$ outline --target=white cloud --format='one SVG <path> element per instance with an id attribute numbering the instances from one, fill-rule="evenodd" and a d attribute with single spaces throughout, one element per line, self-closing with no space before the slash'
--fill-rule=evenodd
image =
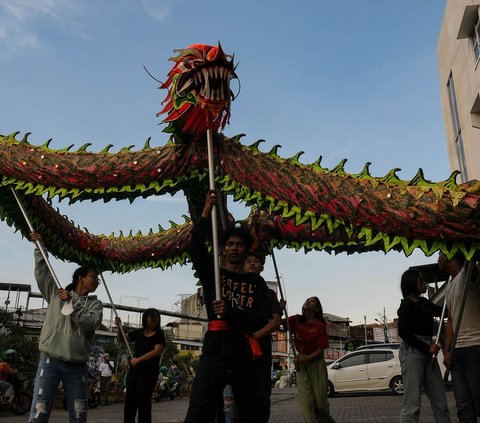
<path id="1" fill-rule="evenodd" d="M 35 28 L 37 23 L 43 23 L 51 21 L 64 25 L 80 12 L 77 5 L 73 0 L 1 0 L 0 5 L 0 46 L 9 53 L 40 48 L 42 43 L 41 39 Z"/>
<path id="2" fill-rule="evenodd" d="M 165 20 L 170 14 L 170 8 L 168 2 L 164 1 L 160 2 L 157 0 L 142 0 L 143 6 L 147 13 L 154 19 L 161 22 Z"/>
<path id="3" fill-rule="evenodd" d="M 174 196 L 173 197 L 169 195 L 157 196 L 150 196 L 145 199 L 146 201 L 151 202 L 161 202 L 177 204 L 186 204 L 186 200 L 184 195 L 183 193 L 179 193 Z"/>

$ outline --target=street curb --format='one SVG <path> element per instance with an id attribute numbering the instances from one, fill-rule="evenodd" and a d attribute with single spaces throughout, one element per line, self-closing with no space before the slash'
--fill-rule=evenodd
<path id="1" fill-rule="evenodd" d="M 292 396 L 281 398 L 273 400 L 271 400 L 271 404 L 279 402 L 285 401 L 296 398 L 298 396 L 296 395 L 292 395 Z"/>

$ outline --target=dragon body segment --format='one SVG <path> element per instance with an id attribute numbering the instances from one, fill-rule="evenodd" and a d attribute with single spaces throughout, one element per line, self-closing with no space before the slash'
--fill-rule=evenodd
<path id="1" fill-rule="evenodd" d="M 110 145 L 98 153 L 88 151 L 88 144 L 72 152 L 72 146 L 59 150 L 50 149 L 50 141 L 38 146 L 29 143 L 27 134 L 20 140 L 17 133 L 0 137 L 0 218 L 26 235 L 28 229 L 10 191 L 11 187 L 22 193 L 23 203 L 37 230 L 43 235 L 47 248 L 59 258 L 80 263 L 94 263 L 105 270 L 124 272 L 147 267 L 164 267 L 186 263 L 191 224 L 190 217 L 180 224 L 146 234 L 94 235 L 81 229 L 51 206 L 48 201 L 55 198 L 71 201 L 126 200 L 183 191 L 188 199 L 190 215 L 194 219 L 199 216 L 207 186 L 208 163 L 205 128 L 213 128 L 216 166 L 216 185 L 226 195 L 251 207 L 251 214 L 244 222 L 255 236 L 257 245 L 333 252 L 402 251 L 407 255 L 419 247 L 427 256 L 439 250 L 450 256 L 461 250 L 469 259 L 480 246 L 480 184 L 476 181 L 456 185 L 457 171 L 444 181 L 435 183 L 425 179 L 421 169 L 412 181 L 400 181 L 394 169 L 383 177 L 373 177 L 369 171 L 369 164 L 356 176 L 344 171 L 345 160 L 331 170 L 322 167 L 320 161 L 303 165 L 299 160 L 301 152 L 289 159 L 279 157 L 277 145 L 269 153 L 259 150 L 260 141 L 248 146 L 241 143 L 241 136 L 230 138 L 219 132 L 228 122 L 233 95 L 229 86 L 230 80 L 236 77 L 232 57 L 226 55 L 221 48 L 196 44 L 182 50 L 172 59 L 174 66 L 163 86 L 168 91 L 163 110 L 170 139 L 164 147 L 152 147 L 149 139 L 139 152 L 128 146 L 113 154 Z"/>

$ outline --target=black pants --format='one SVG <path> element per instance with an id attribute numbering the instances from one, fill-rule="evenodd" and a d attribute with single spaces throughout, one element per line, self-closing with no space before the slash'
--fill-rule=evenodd
<path id="1" fill-rule="evenodd" d="M 271 356 L 269 357 L 262 356 L 253 361 L 253 365 L 255 382 L 254 384 L 256 391 L 256 423 L 268 423 L 270 414 L 272 383 L 271 378 Z"/>
<path id="2" fill-rule="evenodd" d="M 213 356 L 202 355 L 195 377 L 190 398 L 189 406 L 184 423 L 213 423 L 219 406 L 223 407 L 223 388 L 229 383 L 232 387 L 238 412 L 238 423 L 251 423 L 255 421 L 255 391 L 254 386 L 255 380 L 252 362 L 242 363 L 237 362 L 233 363 L 229 360 Z M 218 403 L 222 400 L 222 405 Z"/>
<path id="3" fill-rule="evenodd" d="M 100 382 L 101 400 L 102 403 L 105 404 L 108 402 L 108 397 L 110 390 L 111 380 L 111 376 L 101 376 Z"/>
<path id="4" fill-rule="evenodd" d="M 151 411 L 152 395 L 158 376 L 158 372 L 155 372 L 150 369 L 145 369 L 141 367 L 130 367 L 127 375 L 126 392 L 124 407 L 124 423 L 135 423 L 135 417 L 138 409 L 138 423 L 152 423 Z"/>

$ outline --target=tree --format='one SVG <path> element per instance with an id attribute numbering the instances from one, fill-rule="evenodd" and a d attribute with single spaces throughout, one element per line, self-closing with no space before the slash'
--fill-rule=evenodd
<path id="1" fill-rule="evenodd" d="M 27 329 L 19 324 L 19 320 L 20 314 L 0 309 L 0 352 L 10 349 L 14 349 L 17 353 L 17 357 L 13 364 L 18 368 L 30 382 L 34 379 L 39 358 L 38 343 L 37 337 L 27 334 Z"/>
<path id="2" fill-rule="evenodd" d="M 170 335 L 166 335 L 166 346 L 165 350 L 162 355 L 161 364 L 164 365 L 169 366 L 173 360 L 179 361 L 178 360 L 178 358 L 179 352 L 172 340 L 174 338 Z"/>

